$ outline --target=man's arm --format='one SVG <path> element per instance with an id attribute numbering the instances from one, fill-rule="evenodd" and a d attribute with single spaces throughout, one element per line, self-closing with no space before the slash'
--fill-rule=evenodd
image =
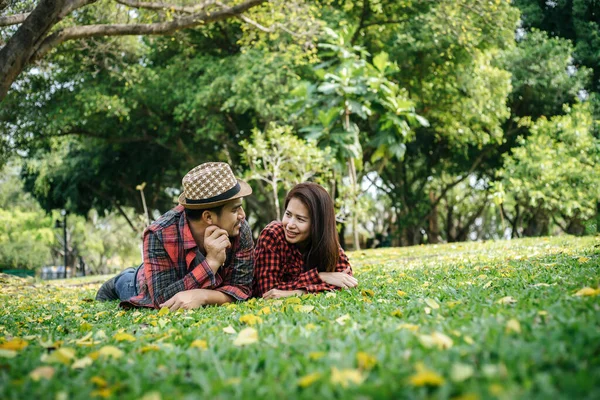
<path id="1" fill-rule="evenodd" d="M 180 273 L 178 270 L 181 267 L 173 263 L 168 253 L 158 235 L 155 232 L 149 231 L 145 233 L 144 242 L 144 273 L 149 297 L 154 307 L 155 308 L 178 293 L 187 290 L 204 288 L 221 283 L 221 278 L 215 274 L 206 260 L 197 265 L 193 270 L 186 274 L 181 279 L 177 279 Z"/>
<path id="2" fill-rule="evenodd" d="M 192 309 L 201 307 L 201 306 L 214 304 L 219 305 L 236 300 L 231 296 L 225 293 L 216 290 L 202 289 L 193 289 L 178 293 L 165 302 L 159 305 L 162 307 L 168 307 L 171 312 L 178 310 L 179 308 L 186 309 Z"/>
<path id="3" fill-rule="evenodd" d="M 235 300 L 246 300 L 252 295 L 252 284 L 254 268 L 254 245 L 252 237 L 252 233 L 247 221 L 244 220 L 241 225 L 239 237 L 236 239 L 237 243 L 234 249 L 234 252 L 229 262 L 232 270 L 228 277 L 224 279 L 222 284 L 214 290 L 221 292 Z M 216 303 L 207 303 L 211 305 Z"/>

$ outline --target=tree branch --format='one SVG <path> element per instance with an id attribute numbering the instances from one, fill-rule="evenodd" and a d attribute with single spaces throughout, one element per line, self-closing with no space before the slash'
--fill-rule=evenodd
<path id="1" fill-rule="evenodd" d="M 103 25 L 91 25 L 75 27 L 71 27 L 60 30 L 47 37 L 32 57 L 32 61 L 38 60 L 42 58 L 54 47 L 68 40 L 100 36 L 152 35 L 168 34 L 182 29 L 194 27 L 205 23 L 219 21 L 231 17 L 235 17 L 245 11 L 266 1 L 267 0 L 250 0 L 246 2 L 233 7 L 213 12 L 205 12 L 184 17 L 173 20 L 174 21 L 149 24 L 125 24 Z"/>
<path id="2" fill-rule="evenodd" d="M 29 15 L 31 13 L 20 13 L 22 14 L 17 14 L 6 16 L 0 17 L 0 27 L 2 27 L 20 24 L 24 22 Z"/>
<path id="3" fill-rule="evenodd" d="M 208 0 L 199 4 L 192 6 L 184 6 L 171 4 L 167 3 L 153 2 L 146 2 L 134 0 L 114 0 L 118 3 L 129 7 L 136 8 L 140 8 L 156 10 L 169 10 L 187 13 L 190 14 L 196 13 L 204 9 L 210 5 L 217 3 L 213 0 Z"/>

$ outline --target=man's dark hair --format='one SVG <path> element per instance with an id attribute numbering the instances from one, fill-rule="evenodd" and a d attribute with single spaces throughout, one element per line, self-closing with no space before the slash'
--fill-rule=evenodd
<path id="1" fill-rule="evenodd" d="M 220 217 L 222 211 L 224 206 L 224 204 L 219 206 L 211 208 L 205 209 L 195 209 L 185 208 L 185 212 L 188 219 L 193 221 L 197 221 L 200 220 L 204 211 L 210 211 L 216 214 Z"/>

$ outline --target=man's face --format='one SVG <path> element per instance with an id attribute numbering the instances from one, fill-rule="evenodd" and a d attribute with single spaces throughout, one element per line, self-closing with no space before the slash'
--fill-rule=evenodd
<path id="1" fill-rule="evenodd" d="M 212 216 L 212 223 L 227 231 L 229 236 L 232 237 L 238 236 L 240 231 L 240 226 L 245 217 L 245 213 L 242 206 L 242 199 L 238 198 L 230 201 L 223 206 L 220 215 L 214 214 Z"/>

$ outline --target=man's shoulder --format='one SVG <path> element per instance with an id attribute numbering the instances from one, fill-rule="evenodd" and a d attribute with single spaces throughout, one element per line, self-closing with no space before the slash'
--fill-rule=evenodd
<path id="1" fill-rule="evenodd" d="M 179 223 L 180 225 L 181 218 L 185 218 L 184 207 L 179 205 L 172 209 L 162 215 L 147 228 L 147 230 L 157 233 L 167 230 L 178 229 Z"/>

